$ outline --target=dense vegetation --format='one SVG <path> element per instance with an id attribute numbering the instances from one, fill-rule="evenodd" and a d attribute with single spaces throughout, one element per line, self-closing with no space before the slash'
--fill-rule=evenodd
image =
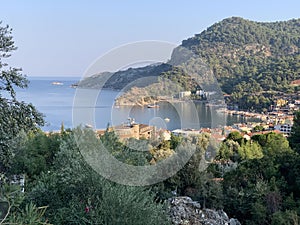
<path id="1" fill-rule="evenodd" d="M 182 143 L 187 152 L 192 145 L 197 150 L 187 164 L 175 175 L 160 183 L 146 187 L 134 187 L 119 185 L 103 178 L 92 169 L 83 158 L 78 148 L 74 131 L 64 131 L 60 134 L 51 133 L 47 135 L 41 132 L 31 133 L 16 139 L 15 145 L 17 150 L 10 171 L 16 174 L 25 173 L 26 179 L 25 194 L 12 190 L 16 186 L 2 183 L 2 207 L 5 208 L 5 201 L 12 205 L 7 221 L 29 221 L 33 218 L 55 224 L 169 224 L 166 208 L 167 199 L 175 195 L 182 196 L 189 196 L 200 202 L 202 207 L 206 208 L 223 209 L 232 217 L 238 218 L 242 224 L 298 224 L 300 219 L 300 197 L 299 170 L 300 160 L 299 149 L 290 149 L 288 140 L 280 134 L 271 133 L 254 135 L 251 140 L 247 140 L 238 132 L 230 133 L 226 139 L 220 144 L 216 144 L 207 132 L 186 138 L 179 136 L 172 136 L 171 141 L 155 140 L 128 140 L 128 142 L 120 142 L 114 132 L 107 131 L 100 139 L 110 153 L 119 160 L 128 164 L 140 166 L 155 164 L 178 153 L 178 148 Z M 294 139 L 298 133 L 294 132 L 290 139 L 292 146 L 297 146 L 299 139 Z M 84 130 L 92 139 L 98 139 L 91 130 Z M 148 151 L 135 151 L 146 146 Z M 300 126 L 294 126 L 293 131 L 297 130 Z M 295 123 L 299 123 L 299 116 Z M 215 157 L 209 158 L 212 153 Z"/>
<path id="2" fill-rule="evenodd" d="M 195 56 L 202 60 L 208 68 L 212 70 L 220 85 L 223 92 L 232 96 L 226 99 L 228 104 L 239 106 L 240 109 L 244 109 L 260 111 L 265 111 L 269 109 L 270 105 L 274 104 L 274 97 L 282 96 L 283 93 L 293 94 L 299 92 L 299 87 L 290 83 L 300 78 L 300 19 L 296 19 L 280 22 L 264 23 L 251 21 L 236 17 L 232 17 L 215 24 L 193 37 L 183 41 L 181 46 L 195 53 Z M 153 66 L 119 71 L 112 76 L 107 82 L 103 80 L 105 74 L 93 76 L 82 81 L 80 85 L 84 87 L 96 87 L 97 84 L 106 82 L 105 87 L 121 89 L 130 84 L 127 89 L 134 86 L 143 87 L 156 82 L 156 80 L 148 80 L 148 82 L 139 81 L 141 77 L 156 76 L 169 77 L 176 76 L 170 80 L 182 81 L 181 87 L 192 91 L 200 85 L 196 84 L 188 84 L 185 73 L 177 67 L 180 63 L 174 63 L 178 58 L 184 59 L 182 51 L 174 51 L 169 66 L 165 64 L 157 66 Z M 192 71 L 192 68 L 197 65 L 189 63 L 190 68 L 184 71 Z M 205 77 L 205 72 L 200 75 Z M 206 88 L 204 84 L 202 88 Z"/>
<path id="3" fill-rule="evenodd" d="M 112 72 L 105 72 L 88 77 L 80 81 L 78 84 L 79 87 L 88 88 L 104 88 L 115 89 L 124 91 L 130 89 L 130 87 L 144 87 L 152 83 L 157 81 L 157 77 L 162 73 L 171 69 L 171 66 L 167 64 L 156 64 L 138 68 L 129 68 L 125 70 L 118 71 L 114 73 Z"/>
<path id="4" fill-rule="evenodd" d="M 272 96 L 279 92 L 291 92 L 298 91 L 298 88 L 290 85 L 293 80 L 300 79 L 300 19 L 281 22 L 265 23 L 255 22 L 236 17 L 232 17 L 215 24 L 199 34 L 182 42 L 182 46 L 190 49 L 206 61 L 207 65 L 212 69 L 220 84 L 224 93 L 231 94 L 231 100 L 229 103 L 236 104 L 241 108 L 250 109 L 252 106 L 254 109 L 267 108 L 272 102 Z"/>
<path id="5" fill-rule="evenodd" d="M 80 128 L 73 130 L 64 130 L 63 125 L 60 133 L 45 133 L 39 130 L 38 125 L 43 125 L 43 119 L 33 106 L 16 100 L 14 86 L 25 87 L 28 82 L 17 69 L 7 69 L 3 60 L 15 49 L 9 28 L 0 26 L 0 67 L 1 71 L 0 146 L 0 224 L 108 224 L 170 224 L 167 213 L 167 198 L 176 195 L 187 195 L 200 202 L 202 207 L 207 208 L 223 209 L 232 217 L 236 217 L 244 224 L 253 224 L 294 225 L 300 223 L 300 145 L 299 140 L 300 112 L 296 112 L 291 135 L 288 139 L 279 134 L 273 133 L 254 135 L 250 140 L 246 140 L 241 133 L 235 132 L 229 134 L 225 140 L 218 145 L 207 132 L 187 137 L 174 136 L 168 141 L 162 139 L 140 140 L 131 139 L 126 142 L 121 142 L 116 135 L 108 130 L 103 136 L 97 138 L 92 130 L 86 129 L 82 130 L 90 138 L 101 142 L 116 159 L 128 164 L 138 166 L 156 164 L 179 153 L 179 149 L 189 151 L 193 146 L 195 153 L 178 173 L 162 182 L 151 186 L 143 187 L 124 186 L 105 179 L 95 172 L 84 159 L 78 147 L 75 134 Z M 225 22 L 229 27 L 222 31 L 232 33 L 229 28 L 236 23 L 231 29 L 240 29 L 240 25 L 244 23 L 246 35 L 242 38 L 235 32 L 237 38 L 230 41 L 232 49 L 244 42 L 257 41 L 253 35 L 259 28 L 269 30 L 265 39 L 274 38 L 269 44 L 257 42 L 269 46 L 266 62 L 273 57 L 296 57 L 296 48 L 300 44 L 295 41 L 300 30 L 292 29 L 299 22 L 295 20 L 287 22 L 269 24 L 246 21 L 239 18 L 231 18 L 218 24 L 190 40 L 190 47 L 200 45 L 198 41 L 206 36 L 208 41 L 212 30 L 214 34 Z M 279 27 L 291 36 L 288 43 L 296 46 L 293 51 L 286 55 L 283 42 L 273 46 L 278 41 L 272 32 L 280 32 Z M 183 83 L 189 88 L 190 82 L 183 77 L 177 76 L 182 71 L 176 70 L 176 75 L 165 71 L 164 76 L 174 82 Z M 25 175 L 25 191 L 21 192 L 21 187 L 13 182 L 15 175 Z M 220 35 L 212 35 L 212 41 L 219 42 L 229 39 Z M 228 93 L 235 90 L 224 82 L 223 86 Z M 234 79 L 229 72 L 226 80 Z M 241 75 L 240 79 L 246 79 L 247 75 Z M 264 53 L 255 52 L 262 58 Z M 216 52 L 223 51 L 220 45 Z M 218 76 L 222 83 L 222 76 Z"/>
<path id="6" fill-rule="evenodd" d="M 32 105 L 17 100 L 15 91 L 16 87 L 23 88 L 27 87 L 28 81 L 21 73 L 21 69 L 8 68 L 5 59 L 10 56 L 11 52 L 16 49 L 8 26 L 0 27 L 0 111 L 0 224 L 36 225 L 41 224 L 151 224 L 168 224 L 168 219 L 164 209 L 165 205 L 154 203 L 154 194 L 144 188 L 118 185 L 102 178 L 91 168 L 86 164 L 81 155 L 74 138 L 73 131 L 61 129 L 61 133 L 44 133 L 37 127 L 44 124 L 42 116 Z M 114 135 L 106 134 L 103 138 L 104 143 L 113 143 L 120 147 L 112 148 L 112 153 L 119 154 L 118 158 L 127 162 L 140 163 L 142 159 L 138 154 L 131 154 L 130 149 L 126 149 L 115 139 Z M 121 150 L 128 152 L 128 156 L 120 154 Z M 25 178 L 25 187 L 21 187 L 18 183 L 22 184 Z"/>
<path id="7" fill-rule="evenodd" d="M 4 171 L 8 169 L 10 165 L 11 153 L 10 149 L 12 148 L 11 144 L 11 140 L 17 135 L 20 130 L 28 131 L 36 129 L 36 125 L 43 125 L 43 119 L 41 114 L 37 112 L 32 104 L 27 104 L 16 99 L 15 87 L 26 88 L 28 84 L 27 79 L 21 74 L 21 70 L 16 68 L 8 67 L 6 59 L 10 57 L 12 53 L 16 48 L 12 39 L 11 30 L 8 26 L 2 26 L 0 21 L 0 171 Z"/>
<path id="8" fill-rule="evenodd" d="M 232 132 L 219 146 L 215 160 L 204 170 L 199 170 L 203 163 L 203 155 L 210 145 L 208 141 L 202 139 L 200 147 L 202 146 L 180 172 L 162 183 L 154 186 L 159 198 L 164 199 L 170 197 L 172 190 L 176 190 L 178 195 L 187 195 L 200 202 L 204 207 L 220 209 L 224 209 L 232 217 L 237 217 L 242 224 L 299 224 L 300 207 L 299 182 L 299 168 L 300 162 L 299 149 L 290 149 L 288 140 L 280 134 L 271 133 L 255 135 L 248 142 L 239 132 Z M 297 144 L 299 140 L 294 139 L 295 132 L 291 137 Z M 297 125 L 293 130 L 300 129 Z M 291 141 L 291 146 L 295 143 Z"/>

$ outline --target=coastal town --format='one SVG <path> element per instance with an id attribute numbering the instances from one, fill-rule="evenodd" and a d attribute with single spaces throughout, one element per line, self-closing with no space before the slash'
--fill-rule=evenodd
<path id="1" fill-rule="evenodd" d="M 1 5 L 0 36 L 0 224 L 35 225 L 209 225 L 300 225 L 300 20 L 299 15 L 300 1 L 269 2 L 265 1 L 101 1 L 27 1 L 3 1 Z"/>
<path id="2" fill-rule="evenodd" d="M 119 126 L 110 127 L 108 131 L 113 131 L 119 136 L 120 140 L 125 140 L 130 138 L 141 139 L 149 139 L 153 137 L 159 137 L 164 139 L 162 140 L 170 140 L 171 134 L 176 135 L 186 136 L 198 135 L 205 132 L 210 134 L 212 138 L 219 141 L 223 141 L 229 133 L 236 131 L 241 133 L 245 139 L 250 140 L 251 136 L 259 134 L 263 134 L 271 132 L 280 133 L 286 137 L 290 134 L 292 127 L 292 123 L 279 123 L 275 125 L 273 123 L 259 122 L 249 122 L 245 123 L 237 123 L 230 126 L 225 126 L 222 128 L 202 128 L 198 130 L 194 129 L 184 128 L 186 129 L 177 129 L 170 131 L 166 129 L 158 129 L 154 126 L 143 124 L 136 123 L 117 125 Z M 106 129 L 97 129 L 96 132 L 100 137 L 105 133 Z"/>
<path id="3" fill-rule="evenodd" d="M 140 124 L 134 121 L 134 118 L 129 118 L 129 121 L 117 126 L 110 127 L 109 131 L 114 131 L 119 136 L 120 140 L 125 140 L 130 138 L 141 139 L 149 139 L 155 137 L 160 137 L 165 140 L 170 140 L 171 134 L 184 136 L 195 135 L 205 132 L 210 134 L 212 139 L 213 138 L 218 141 L 225 140 L 228 134 L 235 131 L 239 132 L 243 135 L 245 139 L 250 140 L 253 135 L 262 134 L 272 132 L 279 133 L 286 137 L 290 135 L 292 129 L 293 123 L 294 112 L 300 109 L 300 101 L 297 96 L 286 95 L 274 98 L 274 105 L 271 106 L 268 112 L 259 113 L 239 110 L 237 106 L 218 107 L 215 109 L 217 113 L 244 118 L 244 123 L 235 123 L 231 125 L 227 125 L 222 127 L 218 127 L 212 128 L 204 127 L 197 130 L 189 128 L 176 129 L 174 130 L 160 129 L 156 127 L 145 124 Z M 183 102 L 193 94 L 189 91 L 179 92 L 178 96 L 168 100 L 175 102 Z M 197 100 L 206 100 L 209 94 L 201 89 L 194 94 L 198 96 Z M 149 108 L 159 108 L 159 103 L 145 105 Z M 204 101 L 207 107 L 214 107 L 217 105 L 211 104 L 207 101 Z M 102 136 L 106 130 L 97 130 L 98 135 Z M 247 121 L 249 119 L 257 119 L 257 122 Z M 166 97 L 160 99 L 166 100 Z"/>
<path id="4" fill-rule="evenodd" d="M 290 136 L 293 124 L 293 114 L 292 116 L 289 110 L 287 113 L 279 108 L 275 111 L 270 112 L 266 114 L 252 113 L 243 111 L 231 110 L 222 108 L 217 112 L 248 118 L 256 118 L 261 121 L 255 122 L 236 123 L 232 125 L 228 125 L 223 127 L 194 129 L 186 128 L 172 130 L 162 129 L 158 129 L 157 127 L 145 124 L 136 123 L 133 118 L 129 118 L 128 122 L 115 126 L 109 128 L 109 131 L 114 131 L 119 136 L 120 140 L 125 140 L 130 138 L 141 139 L 149 139 L 155 137 L 159 137 L 165 140 L 170 140 L 171 134 L 184 136 L 197 135 L 205 132 L 210 134 L 212 138 L 218 141 L 223 141 L 227 137 L 229 133 L 236 131 L 241 133 L 246 140 L 250 140 L 253 135 L 262 134 L 272 132 L 279 133 L 286 137 Z M 294 104 L 288 104 L 293 110 L 297 110 L 300 106 L 299 101 Z M 102 129 L 97 129 L 96 131 L 99 136 L 102 136 L 106 130 Z"/>

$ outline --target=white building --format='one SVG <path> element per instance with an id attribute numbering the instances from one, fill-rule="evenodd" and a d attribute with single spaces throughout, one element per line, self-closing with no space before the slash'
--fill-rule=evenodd
<path id="1" fill-rule="evenodd" d="M 179 92 L 179 98 L 183 98 L 191 96 L 191 91 L 182 91 L 184 92 Z"/>
<path id="2" fill-rule="evenodd" d="M 276 130 L 278 130 L 282 133 L 287 136 L 291 134 L 292 125 L 290 124 L 277 124 L 279 125 L 275 125 L 274 128 Z"/>
<path id="3" fill-rule="evenodd" d="M 173 134 L 177 136 L 181 135 L 186 137 L 190 135 L 198 135 L 202 132 L 200 130 L 188 129 L 175 129 L 177 130 L 173 130 L 172 133 Z"/>

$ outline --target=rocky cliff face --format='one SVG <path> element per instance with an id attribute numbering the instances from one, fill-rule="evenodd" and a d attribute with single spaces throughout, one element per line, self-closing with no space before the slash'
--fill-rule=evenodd
<path id="1" fill-rule="evenodd" d="M 179 225 L 241 225 L 239 221 L 233 218 L 229 218 L 226 213 L 222 210 L 201 209 L 200 203 L 194 201 L 189 197 L 184 196 L 182 197 L 176 197 L 169 199 L 170 206 L 169 209 L 169 213 L 171 218 L 172 224 Z"/>

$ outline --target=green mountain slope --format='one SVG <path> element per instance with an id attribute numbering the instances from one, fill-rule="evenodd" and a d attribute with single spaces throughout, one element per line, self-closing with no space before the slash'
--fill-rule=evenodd
<path id="1" fill-rule="evenodd" d="M 84 79 L 78 83 L 78 86 L 82 88 L 89 88 L 98 89 L 103 88 L 120 90 L 125 91 L 133 87 L 144 87 L 154 82 L 157 82 L 158 76 L 162 73 L 171 70 L 171 65 L 161 63 L 163 64 L 155 64 L 143 67 L 135 68 L 128 68 L 128 69 L 115 72 L 105 72 L 93 75 Z"/>
<path id="2" fill-rule="evenodd" d="M 281 22 L 265 23 L 251 21 L 236 17 L 232 17 L 215 24 L 199 34 L 182 42 L 182 46 L 191 50 L 204 59 L 207 64 L 213 71 L 221 86 L 224 93 L 231 94 L 231 103 L 237 104 L 242 108 L 248 108 L 252 107 L 257 109 L 267 107 L 271 104 L 274 91 L 278 92 L 294 92 L 299 89 L 290 86 L 291 81 L 295 80 L 300 78 L 300 19 Z"/>
<path id="3" fill-rule="evenodd" d="M 270 105 L 274 104 L 274 99 L 279 97 L 284 93 L 295 94 L 300 90 L 299 86 L 291 85 L 291 82 L 300 78 L 300 19 L 295 19 L 287 21 L 267 23 L 257 22 L 247 20 L 237 17 L 231 17 L 223 20 L 215 24 L 191 38 L 182 41 L 181 47 L 183 47 L 194 53 L 198 59 L 205 63 L 208 68 L 210 68 L 217 80 L 223 92 L 230 95 L 226 100 L 228 104 L 237 105 L 242 109 L 253 109 L 259 111 L 267 110 Z M 166 77 L 171 80 L 183 81 L 182 87 L 188 87 L 186 75 L 172 62 L 183 57 L 177 47 L 173 53 L 170 62 L 173 66 L 164 64 L 131 69 L 116 72 L 105 84 L 104 87 L 109 88 L 130 90 L 131 86 L 144 87 L 152 83 L 157 81 L 157 77 Z M 85 87 L 99 87 L 99 83 L 103 83 L 105 77 L 103 74 L 93 76 L 81 82 L 78 86 Z M 195 61 L 188 64 L 192 67 L 200 67 L 200 65 L 194 65 L 199 61 Z M 147 77 L 154 77 L 154 80 L 148 79 L 146 83 L 145 80 L 138 80 Z M 197 85 L 189 85 L 192 92 Z"/>

